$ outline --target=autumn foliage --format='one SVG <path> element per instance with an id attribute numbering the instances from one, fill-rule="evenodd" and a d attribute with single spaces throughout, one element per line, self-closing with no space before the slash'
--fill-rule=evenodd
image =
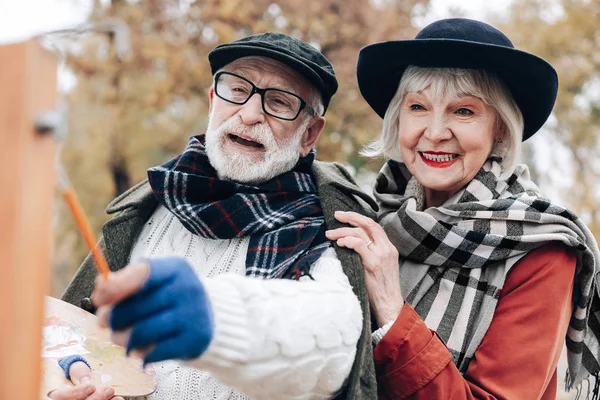
<path id="1" fill-rule="evenodd" d="M 379 41 L 412 38 L 418 30 L 412 22 L 427 11 L 428 0 L 216 0 L 95 1 L 91 16 L 91 22 L 116 18 L 127 23 L 131 32 L 131 52 L 125 59 L 119 59 L 108 37 L 96 34 L 82 36 L 67 57 L 67 65 L 77 78 L 77 86 L 68 96 L 69 114 L 69 133 L 62 152 L 62 158 L 97 234 L 108 217 L 104 212 L 105 204 L 133 184 L 146 178 L 146 168 L 162 163 L 180 152 L 191 135 L 202 133 L 207 125 L 208 93 L 212 80 L 206 54 L 215 46 L 250 34 L 269 31 L 283 32 L 307 41 L 320 49 L 333 63 L 341 86 L 327 113 L 327 123 L 318 145 L 318 158 L 340 161 L 357 168 L 378 169 L 382 162 L 371 162 L 357 155 L 359 148 L 379 133 L 381 121 L 361 98 L 356 82 L 355 71 L 358 52 L 365 45 Z M 552 163 L 561 175 L 572 175 L 571 183 L 563 197 L 565 204 L 584 217 L 596 235 L 600 238 L 600 216 L 597 211 L 600 176 L 600 95 L 600 37 L 598 26 L 600 19 L 600 0 L 514 0 L 504 16 L 495 22 L 513 41 L 517 47 L 537 54 L 551 62 L 559 73 L 560 89 L 554 116 L 545 127 L 545 132 L 525 147 L 525 161 L 535 167 L 534 158 L 557 156 L 535 152 L 536 140 L 546 140 L 550 136 L 568 153 L 568 159 L 557 158 Z M 55 277 L 53 294 L 58 296 L 87 252 L 65 208 L 60 208 L 56 228 Z M 553 185 L 549 172 L 534 169 L 535 179 Z"/>
<path id="2" fill-rule="evenodd" d="M 215 46 L 250 34 L 271 31 L 285 32 L 317 46 L 333 63 L 340 85 L 327 113 L 327 124 L 318 146 L 318 157 L 323 160 L 335 160 L 361 167 L 368 161 L 357 156 L 358 149 L 378 134 L 382 122 L 361 98 L 356 82 L 355 71 L 358 52 L 363 46 L 378 41 L 413 37 L 416 31 L 411 22 L 414 15 L 425 11 L 428 0 L 286 0 L 274 2 L 263 0 L 151 0 L 136 2 L 114 0 L 107 6 L 97 0 L 91 16 L 91 21 L 104 21 L 109 18 L 117 18 L 125 22 L 131 30 L 131 53 L 122 61 L 116 57 L 114 47 L 106 36 L 88 34 L 79 40 L 80 45 L 68 55 L 68 65 L 77 77 L 77 86 L 69 95 L 69 133 L 62 155 L 66 167 L 97 232 L 107 219 L 104 208 L 111 199 L 145 177 L 147 167 L 162 163 L 180 152 L 191 135 L 203 132 L 207 124 L 208 90 L 213 81 L 206 55 Z M 57 229 L 55 294 L 59 294 L 86 253 L 68 214 L 62 208 Z"/>

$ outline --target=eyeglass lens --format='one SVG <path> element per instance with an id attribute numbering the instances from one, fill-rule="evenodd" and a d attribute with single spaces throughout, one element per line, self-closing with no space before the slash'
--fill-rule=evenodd
<path id="1" fill-rule="evenodd" d="M 263 95 L 263 106 L 266 112 L 276 117 L 288 119 L 293 119 L 299 114 L 302 103 L 301 99 L 297 96 L 291 93 L 276 89 L 265 89 Z M 254 85 L 250 82 L 242 78 L 226 73 L 222 73 L 218 78 L 215 89 L 218 95 L 224 99 L 233 103 L 240 104 L 244 104 L 254 92 Z"/>

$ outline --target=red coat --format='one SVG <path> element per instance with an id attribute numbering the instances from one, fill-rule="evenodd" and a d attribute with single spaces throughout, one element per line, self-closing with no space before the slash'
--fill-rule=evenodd
<path id="1" fill-rule="evenodd" d="M 392 400 L 407 399 L 520 399 L 555 400 L 557 388 L 557 365 L 565 339 L 570 317 L 573 311 L 572 297 L 576 258 L 575 253 L 558 244 L 549 244 L 528 254 L 511 269 L 501 292 L 492 322 L 465 375 L 461 375 L 451 359 L 450 353 L 436 333 L 428 329 L 424 322 L 407 303 L 391 328 L 373 350 L 377 374 L 379 398 Z"/>

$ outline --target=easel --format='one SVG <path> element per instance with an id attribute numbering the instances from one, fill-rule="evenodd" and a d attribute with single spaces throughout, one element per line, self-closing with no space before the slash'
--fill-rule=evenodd
<path id="1" fill-rule="evenodd" d="M 56 103 L 57 63 L 53 55 L 44 50 L 35 39 L 22 43 L 0 46 L 0 270 L 0 399 L 36 400 L 40 398 L 40 384 L 42 379 L 41 358 L 42 323 L 44 308 L 44 296 L 49 293 L 51 269 L 51 224 L 55 183 L 54 162 L 56 144 L 52 132 L 35 126 L 34 120 L 42 113 L 54 110 Z"/>

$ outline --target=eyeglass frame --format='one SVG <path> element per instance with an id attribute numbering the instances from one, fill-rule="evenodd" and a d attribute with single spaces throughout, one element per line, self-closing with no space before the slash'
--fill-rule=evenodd
<path id="1" fill-rule="evenodd" d="M 292 92 L 276 88 L 260 88 L 248 79 L 234 73 L 225 71 L 221 71 L 214 75 L 214 90 L 216 95 L 221 99 L 232 104 L 241 105 L 245 104 L 257 93 L 260 95 L 262 108 L 265 113 L 275 118 L 287 121 L 292 121 L 296 120 L 302 111 L 305 109 L 310 116 L 317 116 L 316 110 L 305 101 L 298 95 Z M 292 95 L 300 100 L 300 106 L 298 111 L 294 118 L 289 119 L 274 115 L 265 109 L 265 98 L 264 93 L 269 90 L 280 92 Z M 223 75 L 229 75 L 243 80 L 251 85 L 252 90 L 245 101 L 240 103 L 224 98 L 218 93 L 217 86 L 218 80 Z"/>

